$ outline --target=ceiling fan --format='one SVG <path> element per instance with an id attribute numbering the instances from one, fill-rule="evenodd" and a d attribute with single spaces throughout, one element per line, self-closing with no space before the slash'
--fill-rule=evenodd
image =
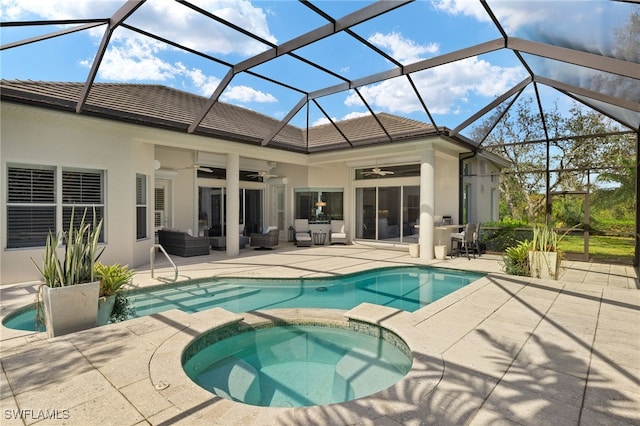
<path id="1" fill-rule="evenodd" d="M 184 170 L 193 168 L 197 170 L 197 171 L 201 171 L 209 173 L 213 173 L 213 169 L 196 164 L 192 164 L 190 167 L 186 167 L 178 169 L 176 170 Z"/>
<path id="2" fill-rule="evenodd" d="M 371 175 L 380 176 L 393 175 L 394 173 L 393 171 L 385 170 L 380 169 L 382 168 L 375 167 L 370 170 L 372 171 L 364 172 L 363 171 L 363 176 L 373 176 Z"/>
<path id="3" fill-rule="evenodd" d="M 247 174 L 247 177 L 256 178 L 270 179 L 271 178 L 278 177 L 278 175 L 270 174 L 269 172 L 265 171 L 258 171 L 257 173 Z"/>

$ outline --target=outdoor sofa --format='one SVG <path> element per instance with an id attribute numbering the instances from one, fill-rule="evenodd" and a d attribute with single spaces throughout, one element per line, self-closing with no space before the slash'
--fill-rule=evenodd
<path id="1" fill-rule="evenodd" d="M 184 257 L 203 255 L 208 255 L 210 247 L 210 238 L 207 236 L 199 237 L 191 236 L 186 232 L 175 230 L 168 230 L 162 229 L 158 231 L 158 242 L 164 248 L 167 253 Z"/>

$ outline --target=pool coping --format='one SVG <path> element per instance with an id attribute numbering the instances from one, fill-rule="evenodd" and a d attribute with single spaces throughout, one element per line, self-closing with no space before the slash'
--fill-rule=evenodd
<path id="1" fill-rule="evenodd" d="M 362 419 L 362 409 L 370 413 L 365 418 L 375 412 L 377 417 L 394 414 L 399 415 L 407 409 L 407 405 L 418 405 L 421 397 L 433 390 L 441 379 L 444 371 L 444 363 L 440 355 L 419 343 L 419 335 L 409 327 L 411 313 L 397 309 L 364 303 L 349 311 L 329 309 L 279 309 L 237 314 L 218 308 L 191 314 L 191 323 L 160 345 L 151 358 L 149 365 L 149 377 L 152 385 L 159 394 L 182 412 L 197 411 L 202 420 L 222 421 L 250 417 L 253 424 L 297 423 L 313 419 L 317 420 L 325 417 L 328 408 L 345 423 L 356 423 Z M 407 344 L 412 353 L 413 361 L 410 371 L 395 384 L 379 392 L 347 402 L 307 407 L 261 407 L 233 401 L 219 397 L 195 384 L 187 375 L 182 367 L 182 354 L 195 338 L 205 332 L 241 321 L 248 325 L 258 325 L 267 322 L 323 321 L 330 322 L 344 322 L 346 326 L 350 319 L 371 323 L 392 331 Z M 440 359 L 435 369 L 434 363 L 424 364 L 423 359 Z M 406 393 L 410 383 L 411 393 Z"/>

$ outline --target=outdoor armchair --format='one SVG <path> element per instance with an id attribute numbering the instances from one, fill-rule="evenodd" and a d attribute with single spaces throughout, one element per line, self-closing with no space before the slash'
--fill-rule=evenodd
<path id="1" fill-rule="evenodd" d="M 279 231 L 277 227 L 269 227 L 266 233 L 250 233 L 250 247 L 267 248 L 273 248 L 279 244 Z"/>
<path id="2" fill-rule="evenodd" d="M 331 229 L 330 236 L 330 244 L 336 244 L 338 243 L 343 244 L 347 244 L 348 240 L 344 222 L 343 220 L 332 220 L 330 224 Z"/>
<path id="3" fill-rule="evenodd" d="M 310 247 L 312 242 L 311 233 L 308 219 L 295 219 L 294 223 L 295 235 L 295 242 L 296 246 L 301 247 Z"/>

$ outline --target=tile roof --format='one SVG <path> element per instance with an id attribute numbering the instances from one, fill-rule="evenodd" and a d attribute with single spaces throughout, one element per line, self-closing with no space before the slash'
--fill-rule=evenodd
<path id="1" fill-rule="evenodd" d="M 186 132 L 206 104 L 207 98 L 161 85 L 107 83 L 94 83 L 81 112 L 106 118 Z M 286 124 L 267 145 L 274 148 L 307 153 L 387 143 L 411 138 L 436 135 L 438 131 L 432 125 L 385 113 L 378 113 L 375 118 L 371 115 L 312 127 L 307 130 Z M 281 125 L 278 120 L 248 109 L 218 101 L 204 118 L 194 133 L 258 145 Z M 47 108 L 75 111 L 76 105 L 82 94 L 84 82 L 56 82 L 4 80 L 0 80 L 0 92 L 2 100 L 36 105 Z"/>

